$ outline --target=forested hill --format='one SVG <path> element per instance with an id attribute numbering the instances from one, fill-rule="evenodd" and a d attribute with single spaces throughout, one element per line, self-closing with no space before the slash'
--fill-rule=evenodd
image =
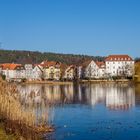
<path id="1" fill-rule="evenodd" d="M 77 64 L 81 63 L 86 60 L 91 59 L 97 60 L 100 61 L 104 60 L 105 57 L 95 56 L 81 55 L 67 54 L 53 53 L 45 52 L 41 53 L 43 52 L 31 51 L 27 51 L 11 50 L 0 50 L 0 63 L 19 63 L 23 64 L 28 63 L 39 63 L 43 61 L 44 60 L 60 61 L 60 62 L 68 64 Z"/>

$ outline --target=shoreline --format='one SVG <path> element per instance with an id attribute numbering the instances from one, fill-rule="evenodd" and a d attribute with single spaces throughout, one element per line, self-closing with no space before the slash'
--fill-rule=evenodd
<path id="1" fill-rule="evenodd" d="M 70 85 L 76 83 L 129 83 L 129 82 L 133 83 L 134 81 L 133 80 L 123 79 L 120 79 L 116 80 L 86 80 L 72 81 L 28 81 L 20 83 L 22 84 L 42 84 L 57 85 Z"/>

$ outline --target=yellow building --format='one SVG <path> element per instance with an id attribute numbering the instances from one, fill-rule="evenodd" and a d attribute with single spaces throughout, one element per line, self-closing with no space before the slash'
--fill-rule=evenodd
<path id="1" fill-rule="evenodd" d="M 60 80 L 61 76 L 61 68 L 60 70 L 61 63 L 60 62 L 50 61 L 45 61 L 41 63 L 43 66 L 44 67 L 43 76 L 45 80 Z"/>

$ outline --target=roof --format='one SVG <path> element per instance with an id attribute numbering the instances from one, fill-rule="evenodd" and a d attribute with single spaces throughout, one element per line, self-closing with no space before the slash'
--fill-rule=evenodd
<path id="1" fill-rule="evenodd" d="M 40 66 L 45 67 L 56 66 L 60 66 L 62 64 L 60 62 L 52 61 L 43 61 L 40 65 L 39 63 Z"/>
<path id="2" fill-rule="evenodd" d="M 99 68 L 104 67 L 105 67 L 105 63 L 102 61 L 103 62 L 96 61 L 96 64 Z"/>
<path id="3" fill-rule="evenodd" d="M 68 66 L 67 66 L 66 70 L 67 72 L 71 70 L 71 69 L 75 69 L 75 66 L 74 65 L 70 65 Z"/>
<path id="4" fill-rule="evenodd" d="M 9 63 L 5 63 L 0 65 L 4 71 L 5 70 L 7 69 L 10 70 L 14 70 L 18 67 L 21 67 L 23 65 L 19 64 Z"/>
<path id="5" fill-rule="evenodd" d="M 126 55 L 110 55 L 104 60 L 107 61 L 133 61 L 133 60 L 130 56 Z"/>
<path id="6" fill-rule="evenodd" d="M 92 61 L 94 60 L 88 60 L 83 63 L 82 64 L 83 69 L 84 68 L 88 66 L 91 62 Z"/>

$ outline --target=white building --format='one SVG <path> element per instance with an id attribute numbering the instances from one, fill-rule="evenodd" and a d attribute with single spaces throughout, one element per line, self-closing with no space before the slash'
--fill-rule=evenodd
<path id="1" fill-rule="evenodd" d="M 25 69 L 25 78 L 29 80 L 32 80 L 33 74 L 33 65 L 31 64 L 26 64 L 24 65 Z"/>
<path id="2" fill-rule="evenodd" d="M 96 63 L 98 67 L 98 77 L 101 78 L 105 78 L 106 68 L 105 63 L 103 62 L 96 62 Z"/>
<path id="3" fill-rule="evenodd" d="M 69 65 L 71 66 L 68 66 L 65 70 L 63 78 L 69 80 L 73 80 L 75 76 L 75 66 L 73 65 Z"/>
<path id="4" fill-rule="evenodd" d="M 109 55 L 105 60 L 106 70 L 106 74 L 109 76 L 121 76 L 128 77 L 132 77 L 134 73 L 134 61 L 130 56 L 126 55 Z"/>
<path id="5" fill-rule="evenodd" d="M 87 62 L 83 63 L 83 77 L 86 78 L 91 79 L 89 78 L 93 79 L 92 78 L 98 79 L 99 78 L 103 78 L 105 73 L 105 66 L 104 62 L 96 62 L 92 60 L 88 60 L 90 61 L 85 61 Z"/>
<path id="6" fill-rule="evenodd" d="M 20 80 L 24 78 L 25 78 L 25 71 L 24 67 L 20 64 L 8 63 L 3 63 L 5 64 L 1 64 L 1 74 L 4 75 L 5 75 L 7 81 L 15 80 L 13 81 L 17 80 Z"/>
<path id="7" fill-rule="evenodd" d="M 32 80 L 42 80 L 43 76 L 42 78 L 43 74 L 43 67 L 39 65 L 38 65 L 34 66 L 34 67 L 32 71 Z"/>

